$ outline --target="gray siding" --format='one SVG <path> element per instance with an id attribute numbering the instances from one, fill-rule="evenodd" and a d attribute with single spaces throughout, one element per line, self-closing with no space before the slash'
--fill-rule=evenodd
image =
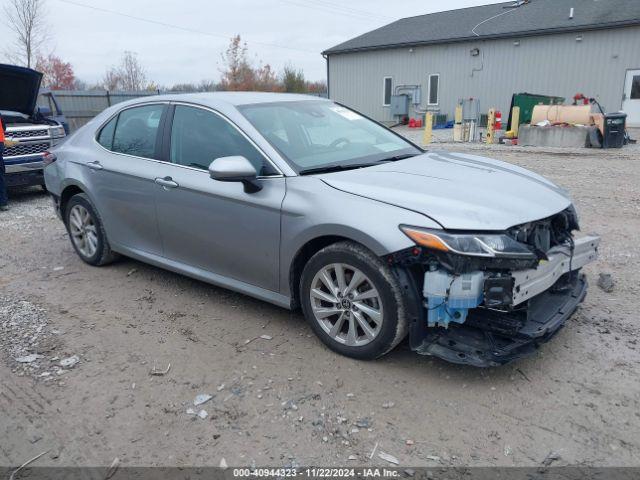
<path id="1" fill-rule="evenodd" d="M 589 32 L 458 43 L 416 47 L 410 53 L 409 48 L 338 54 L 329 56 L 329 97 L 380 121 L 393 121 L 388 108 L 383 106 L 383 77 L 392 76 L 394 86 L 401 84 L 420 84 L 422 88 L 422 110 L 427 108 L 428 74 L 440 74 L 440 102 L 436 109 L 453 119 L 457 99 L 472 97 L 480 99 L 482 112 L 494 106 L 502 110 L 506 122 L 512 94 L 522 92 L 561 96 L 569 99 L 578 92 L 597 98 L 607 111 L 621 110 L 625 77 L 627 69 L 640 69 L 640 26 Z M 480 48 L 480 56 L 472 57 L 470 51 L 474 48 Z M 580 43 L 575 39 L 580 35 L 584 38 Z M 520 41 L 520 46 L 514 46 L 514 41 Z"/>

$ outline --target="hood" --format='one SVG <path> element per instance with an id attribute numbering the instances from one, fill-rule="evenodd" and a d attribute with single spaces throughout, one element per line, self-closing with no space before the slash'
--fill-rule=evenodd
<path id="1" fill-rule="evenodd" d="M 36 104 L 42 77 L 41 73 L 31 69 L 12 65 L 0 64 L 0 110 L 23 113 L 28 116 L 32 116 L 35 112 Z"/>
<path id="2" fill-rule="evenodd" d="M 565 191 L 539 175 L 522 168 L 507 163 L 478 156 L 445 152 L 431 152 L 408 159 L 365 168 L 320 175 L 321 179 L 329 185 L 342 191 L 401 207 L 426 215 L 447 229 L 460 230 L 500 231 L 524 223 L 549 217 L 567 208 L 571 203 Z"/>

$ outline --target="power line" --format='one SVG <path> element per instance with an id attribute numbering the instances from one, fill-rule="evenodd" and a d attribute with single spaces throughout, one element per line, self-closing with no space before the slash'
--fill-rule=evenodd
<path id="1" fill-rule="evenodd" d="M 357 9 L 325 0 L 299 0 L 307 3 L 314 4 L 323 6 L 334 11 L 354 14 L 369 18 L 388 21 L 388 20 L 392 20 L 392 17 L 377 14 L 370 11 L 363 10 Z"/>
<path id="2" fill-rule="evenodd" d="M 228 40 L 235 35 L 231 35 L 201 30 L 161 21 L 133 15 L 122 12 L 94 6 L 70 0 L 56 0 L 59 2 L 104 13 L 107 13 L 147 23 L 192 33 L 219 38 L 224 38 Z M 317 54 L 319 52 L 289 46 L 255 41 L 247 42 L 256 45 L 299 51 L 301 52 Z"/>
<path id="3" fill-rule="evenodd" d="M 516 2 L 515 4 L 509 7 L 503 7 L 506 8 L 510 8 L 510 9 L 498 14 L 484 20 L 477 24 L 471 31 L 475 36 L 479 37 L 481 35 L 476 32 L 477 28 L 486 23 L 497 18 L 515 11 L 519 7 L 525 4 L 524 2 Z"/>
<path id="4" fill-rule="evenodd" d="M 337 14 L 350 17 L 359 20 L 368 21 L 381 20 L 381 18 L 367 12 L 359 13 L 338 9 L 334 6 L 325 6 L 318 4 L 312 4 L 300 3 L 301 0 L 296 1 L 290 0 L 280 0 L 284 3 L 287 3 L 293 5 L 304 8 L 312 9 L 324 12 L 326 13 Z"/>
<path id="5" fill-rule="evenodd" d="M 356 14 L 360 14 L 379 19 L 384 20 L 395 20 L 395 18 L 393 17 L 373 13 L 369 11 L 357 9 L 332 2 L 325 0 L 303 0 L 309 3 L 314 3 L 324 5 L 328 7 L 333 7 L 344 11 L 351 12 Z"/>

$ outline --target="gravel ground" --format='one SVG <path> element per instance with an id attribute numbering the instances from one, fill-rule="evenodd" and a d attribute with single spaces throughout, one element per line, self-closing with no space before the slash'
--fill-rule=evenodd
<path id="1" fill-rule="evenodd" d="M 585 231 L 603 234 L 600 260 L 586 269 L 592 287 L 585 303 L 553 341 L 542 348 L 537 355 L 503 367 L 480 370 L 413 354 L 405 343 L 380 361 L 360 362 L 338 356 L 322 346 L 299 314 L 127 259 L 105 268 L 88 267 L 77 258 L 45 195 L 35 190 L 12 194 L 10 212 L 0 214 L 0 440 L 0 465 L 16 465 L 48 449 L 37 465 L 108 466 L 118 456 L 122 465 L 219 465 L 223 457 L 228 465 L 389 465 L 378 453 L 392 454 L 405 466 L 473 465 L 528 466 L 540 465 L 553 451 L 556 465 L 639 466 L 640 462 L 640 381 L 637 308 L 640 291 L 640 152 L 635 145 L 620 151 L 561 151 L 446 143 L 444 136 L 434 148 L 472 152 L 505 160 L 544 174 L 573 193 Z M 609 294 L 595 286 L 600 272 L 613 273 L 615 289 Z M 203 405 L 193 405 L 199 393 L 212 396 Z"/>

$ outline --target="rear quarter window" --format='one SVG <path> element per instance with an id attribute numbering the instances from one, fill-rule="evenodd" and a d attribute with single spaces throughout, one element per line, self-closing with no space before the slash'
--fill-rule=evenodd
<path id="1" fill-rule="evenodd" d="M 118 117 L 116 116 L 103 126 L 98 135 L 97 138 L 98 143 L 107 149 L 111 150 L 113 143 L 113 138 Z"/>

